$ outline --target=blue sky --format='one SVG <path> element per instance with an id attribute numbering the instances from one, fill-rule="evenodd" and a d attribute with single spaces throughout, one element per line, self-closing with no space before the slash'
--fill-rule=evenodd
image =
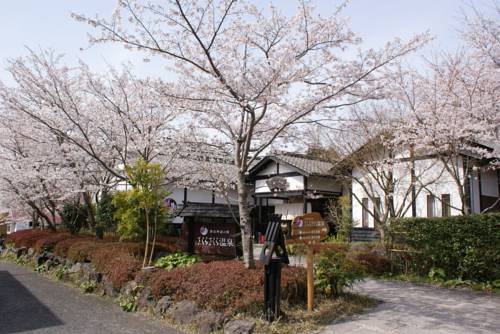
<path id="1" fill-rule="evenodd" d="M 53 48 L 56 52 L 65 54 L 68 62 L 73 62 L 81 58 L 97 71 L 105 69 L 107 64 L 118 65 L 125 61 L 133 63 L 137 73 L 142 76 L 157 74 L 160 62 L 142 63 L 143 56 L 136 52 L 132 53 L 118 46 L 108 45 L 95 46 L 89 49 L 79 50 L 87 46 L 87 33 L 92 32 L 92 27 L 74 21 L 70 16 L 71 11 L 91 15 L 109 16 L 115 5 L 115 0 L 5 0 L 0 2 L 0 81 L 9 82 L 8 76 L 4 70 L 7 59 L 26 54 L 26 46 L 34 49 L 41 48 Z M 452 51 L 460 45 L 459 35 L 461 10 L 467 10 L 471 3 L 486 12 L 490 2 L 479 0 L 353 0 L 344 13 L 351 17 L 351 27 L 364 41 L 364 46 L 371 47 L 381 46 L 387 41 L 397 36 L 404 38 L 408 38 L 417 33 L 429 30 L 436 38 L 422 53 L 427 55 L 434 47 Z M 332 10 L 339 1 L 327 0 L 313 0 L 323 13 Z M 278 0 L 274 3 L 288 11 L 296 6 L 293 0 Z M 263 0 L 258 0 L 259 3 L 267 3 Z"/>

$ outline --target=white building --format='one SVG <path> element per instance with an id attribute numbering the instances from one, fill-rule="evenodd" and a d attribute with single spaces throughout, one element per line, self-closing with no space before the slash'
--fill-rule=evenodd
<path id="1" fill-rule="evenodd" d="M 359 158 L 355 159 L 351 166 L 352 176 L 352 216 L 355 229 L 366 230 L 375 228 L 377 217 L 386 218 L 391 207 L 396 217 L 435 217 L 459 215 L 469 207 L 471 213 L 477 213 L 500 210 L 500 175 L 499 170 L 493 170 L 488 167 L 488 161 L 477 159 L 472 155 L 464 153 L 454 158 L 446 158 L 446 166 L 444 161 L 435 155 L 413 154 L 408 150 L 390 156 L 384 148 L 380 147 L 375 150 L 373 146 L 367 149 L 362 148 L 356 153 Z M 359 234 L 360 230 L 353 232 Z"/>

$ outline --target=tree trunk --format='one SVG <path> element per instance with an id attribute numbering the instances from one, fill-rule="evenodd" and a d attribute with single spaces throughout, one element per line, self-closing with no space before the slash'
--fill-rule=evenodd
<path id="1" fill-rule="evenodd" d="M 248 188 L 246 182 L 244 173 L 238 172 L 238 202 L 240 222 L 243 255 L 245 267 L 250 269 L 255 267 L 255 263 L 253 253 L 253 242 L 251 226 L 250 214 L 248 204 Z"/>
<path id="2" fill-rule="evenodd" d="M 155 211 L 154 226 L 152 241 L 151 250 L 149 256 L 148 266 L 151 266 L 153 258 L 155 246 L 156 244 L 156 239 L 158 227 L 157 225 L 158 215 L 158 211 Z"/>
<path id="3" fill-rule="evenodd" d="M 145 246 L 144 257 L 142 267 L 145 269 L 148 258 L 149 245 L 150 233 L 149 217 L 149 213 L 148 210 L 145 210 L 146 217 L 145 215 L 146 223 L 146 235 Z"/>
<path id="4" fill-rule="evenodd" d="M 88 192 L 84 192 L 83 194 L 83 198 L 86 205 L 86 207 L 88 218 L 88 224 L 89 222 L 91 228 L 95 228 L 96 226 L 96 222 L 95 218 L 94 211 L 92 208 L 93 205 L 91 196 Z"/>

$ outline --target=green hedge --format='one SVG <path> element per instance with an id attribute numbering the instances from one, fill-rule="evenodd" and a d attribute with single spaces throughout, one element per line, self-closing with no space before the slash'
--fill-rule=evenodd
<path id="1" fill-rule="evenodd" d="M 446 278 L 469 280 L 480 282 L 492 281 L 500 279 L 500 213 L 486 214 L 437 218 L 405 218 L 392 221 L 388 230 L 389 238 L 389 245 L 393 254 L 406 262 L 406 269 L 420 275 L 427 275 L 432 268 L 439 268 L 444 270 Z"/>

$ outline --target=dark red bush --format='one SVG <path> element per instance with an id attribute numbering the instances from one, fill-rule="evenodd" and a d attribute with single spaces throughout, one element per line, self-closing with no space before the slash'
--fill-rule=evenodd
<path id="1" fill-rule="evenodd" d="M 69 247 L 67 252 L 67 256 L 71 261 L 76 262 L 91 262 L 91 256 L 95 250 L 98 246 L 98 242 L 92 239 L 82 238 L 82 239 L 74 243 Z"/>
<path id="2" fill-rule="evenodd" d="M 123 284 L 134 279 L 136 273 L 141 269 L 141 263 L 138 258 L 133 255 L 139 253 L 139 248 L 137 244 L 131 243 L 119 243 L 121 242 L 109 243 L 97 243 L 97 246 L 93 247 L 90 255 L 92 264 L 97 271 L 105 275 L 112 283 L 115 288 L 120 289 Z"/>
<path id="3" fill-rule="evenodd" d="M 28 229 L 29 230 L 24 230 L 13 233 L 7 236 L 6 241 L 8 243 L 13 243 L 16 248 L 25 247 L 32 248 L 38 239 L 44 238 L 51 235 L 57 234 L 48 230 Z"/>
<path id="4" fill-rule="evenodd" d="M 243 311 L 251 312 L 260 308 L 263 301 L 263 270 L 261 266 L 251 270 L 245 268 L 241 261 L 218 261 L 209 263 L 199 263 L 187 268 L 177 268 L 170 271 L 156 270 L 152 274 L 138 276 L 138 280 L 151 287 L 154 297 L 158 299 L 165 295 L 171 296 L 175 301 L 190 300 L 197 302 L 201 307 L 228 313 Z M 305 296 L 306 288 L 306 277 L 304 268 L 286 267 L 282 273 L 282 299 L 291 303 L 303 302 Z"/>
<path id="5" fill-rule="evenodd" d="M 382 246 L 375 244 L 371 245 L 353 245 L 350 250 L 348 256 L 351 260 L 359 265 L 366 273 L 371 274 L 379 275 L 390 272 L 391 268 L 391 261 L 386 255 L 385 249 Z"/>
<path id="6" fill-rule="evenodd" d="M 78 236 L 74 236 L 71 238 L 65 239 L 58 242 L 54 245 L 53 249 L 53 253 L 58 256 L 63 257 L 68 257 L 68 252 L 70 247 L 79 242 L 86 241 L 91 241 L 94 239 L 87 237 Z"/>
<path id="7" fill-rule="evenodd" d="M 37 253 L 42 253 L 45 251 L 52 251 L 55 245 L 61 241 L 74 238 L 71 234 L 67 233 L 51 233 L 49 234 L 41 237 L 37 239 L 33 246 L 33 247 Z"/>

